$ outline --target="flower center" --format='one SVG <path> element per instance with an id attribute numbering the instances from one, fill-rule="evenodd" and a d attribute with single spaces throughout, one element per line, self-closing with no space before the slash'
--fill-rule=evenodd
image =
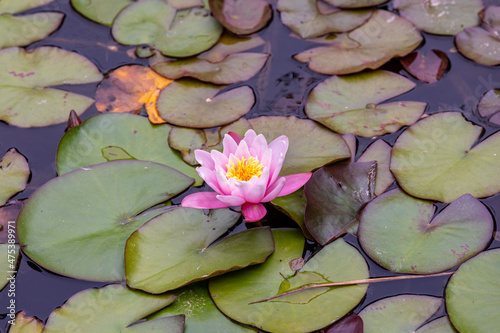
<path id="1" fill-rule="evenodd" d="M 253 157 L 246 158 L 242 157 L 243 158 L 237 160 L 237 164 L 230 162 L 226 165 L 227 168 L 226 179 L 233 178 L 240 181 L 248 181 L 254 176 L 260 177 L 262 174 L 262 170 L 264 166 L 263 164 Z"/>

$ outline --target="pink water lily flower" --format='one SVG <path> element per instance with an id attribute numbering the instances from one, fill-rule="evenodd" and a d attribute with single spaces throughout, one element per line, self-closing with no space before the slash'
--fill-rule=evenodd
<path id="1" fill-rule="evenodd" d="M 223 141 L 223 153 L 213 149 L 210 153 L 202 150 L 195 150 L 195 158 L 202 165 L 196 169 L 200 176 L 215 192 L 199 192 L 186 196 L 182 201 L 181 206 L 188 207 L 206 209 L 223 208 L 241 205 L 241 211 L 247 222 L 258 221 L 266 215 L 266 209 L 262 203 L 271 201 L 277 197 L 292 193 L 304 185 L 311 178 L 312 172 L 300 173 L 279 177 L 279 173 L 282 167 L 288 147 L 288 138 L 283 135 L 274 140 L 268 145 L 265 137 L 261 134 L 257 135 L 254 130 L 248 130 L 242 139 L 238 134 L 231 132 L 225 135 Z"/>

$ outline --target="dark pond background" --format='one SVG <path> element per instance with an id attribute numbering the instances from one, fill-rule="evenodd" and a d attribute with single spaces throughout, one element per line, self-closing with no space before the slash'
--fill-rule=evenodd
<path id="1" fill-rule="evenodd" d="M 303 106 L 311 89 L 328 76 L 310 71 L 305 65 L 293 60 L 291 56 L 317 44 L 290 37 L 288 29 L 281 24 L 277 10 L 269 26 L 258 34 L 268 43 L 259 49 L 272 54 L 265 68 L 251 80 L 236 85 L 251 85 L 256 95 L 256 103 L 246 117 L 251 118 L 266 115 L 305 117 Z M 446 53 L 450 60 L 451 68 L 439 82 L 428 84 L 416 80 L 403 70 L 398 61 L 394 60 L 382 67 L 408 77 L 418 85 L 415 89 L 395 99 L 428 102 L 426 113 L 453 110 L 462 112 L 466 118 L 484 128 L 482 139 L 499 130 L 499 126 L 491 126 L 478 115 L 476 107 L 479 100 L 489 89 L 500 88 L 500 66 L 488 67 L 477 64 L 465 58 L 456 51 L 452 37 L 424 34 L 425 42 L 420 46 L 421 50 L 437 49 Z M 28 47 L 30 49 L 40 46 L 50 45 L 77 52 L 93 61 L 104 74 L 125 64 L 147 64 L 147 59 L 132 59 L 128 54 L 134 47 L 118 45 L 111 37 L 110 28 L 94 23 L 79 15 L 67 1 L 61 0 L 27 12 L 46 10 L 65 12 L 66 16 L 60 29 L 47 38 Z M 16 279 L 16 311 L 24 310 L 28 316 L 35 316 L 45 321 L 51 312 L 78 291 L 92 287 L 99 287 L 105 284 L 77 280 L 56 275 L 41 268 L 23 254 Z M 0 156 L 13 147 L 27 157 L 32 173 L 30 181 L 25 191 L 12 199 L 25 199 L 39 187 L 56 176 L 55 157 L 58 143 L 64 132 L 66 124 L 38 128 L 22 129 L 0 122 Z M 385 297 L 407 293 L 431 295 L 442 297 L 448 277 L 436 277 L 374 284 L 369 286 L 366 298 L 354 311 L 358 312 L 369 303 Z M 0 293 L 0 333 L 6 332 L 8 327 L 6 315 L 8 302 L 7 288 Z M 495 217 L 498 231 L 498 217 L 500 213 L 500 194 L 481 200 L 490 210 Z M 268 223 L 295 226 L 294 222 L 275 210 L 269 209 Z M 78 86 L 64 86 L 61 88 L 94 97 L 97 83 Z M 368 258 L 371 277 L 392 276 L 397 275 L 380 267 Z M 370 143 L 372 139 L 358 138 L 358 157 Z M 403 129 L 396 133 L 379 137 L 392 145 Z M 84 120 L 98 113 L 93 105 L 80 117 Z M 355 237 L 348 235 L 344 239 L 360 248 Z M 484 6 L 498 4 L 499 0 L 483 0 Z M 500 241 L 493 240 L 488 248 L 500 248 Z M 445 315 L 444 305 L 433 318 Z M 378 8 L 392 10 L 391 2 Z M 269 1 L 275 9 L 277 0 Z M 438 203 L 438 212 L 445 206 Z M 180 203 L 180 198 L 175 198 L 174 203 Z"/>

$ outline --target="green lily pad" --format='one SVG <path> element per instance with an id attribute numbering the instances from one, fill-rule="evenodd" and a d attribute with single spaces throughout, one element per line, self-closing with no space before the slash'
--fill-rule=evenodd
<path id="1" fill-rule="evenodd" d="M 140 319 L 170 304 L 175 300 L 176 296 L 171 294 L 157 295 L 152 295 L 128 289 L 125 285 L 113 284 L 99 289 L 93 288 L 82 291 L 74 295 L 63 305 L 52 312 L 47 320 L 44 332 L 48 333 L 75 332 L 100 332 L 119 333 L 146 332 L 155 331 L 151 321 L 135 323 Z M 176 317 L 171 326 L 158 324 L 157 331 L 160 327 L 162 332 L 182 333 L 183 326 L 179 328 Z M 163 320 L 167 322 L 168 318 Z"/>
<path id="2" fill-rule="evenodd" d="M 15 292 L 16 287 L 15 284 L 15 275 L 17 271 L 18 262 L 20 258 L 19 253 L 20 248 L 19 245 L 14 243 L 15 238 L 9 238 L 10 243 L 6 244 L 0 244 L 0 254 L 2 255 L 2 259 L 0 261 L 0 267 L 1 271 L 0 276 L 0 291 L 14 280 L 12 287 L 7 287 L 7 289 L 14 289 L 8 292 L 10 293 Z M 15 233 L 11 233 L 16 229 L 12 229 L 12 225 L 8 224 L 10 225 L 7 230 L 9 234 L 15 237 Z"/>
<path id="3" fill-rule="evenodd" d="M 332 5 L 333 6 L 340 8 L 361 8 L 375 6 L 379 5 L 383 3 L 387 2 L 387 0 L 337 0 L 323 0 L 323 1 Z"/>
<path id="4" fill-rule="evenodd" d="M 306 238 L 313 240 L 312 236 L 307 229 L 305 222 L 306 196 L 305 198 L 303 187 L 302 188 L 290 194 L 284 196 L 278 197 L 270 202 L 278 209 L 282 211 L 291 218 L 298 224 Z"/>
<path id="5" fill-rule="evenodd" d="M 495 133 L 477 145 L 471 148 L 477 141 L 483 129 L 465 120 L 459 112 L 446 112 L 435 114 L 416 123 L 401 134 L 393 146 L 391 160 L 391 169 L 401 187 L 409 194 L 421 198 L 435 200 L 449 203 L 464 194 L 469 193 L 478 198 L 489 196 L 500 192 L 500 174 L 497 169 L 500 162 L 500 133 Z"/>
<path id="6" fill-rule="evenodd" d="M 449 66 L 449 60 L 446 54 L 439 50 L 429 50 L 426 54 L 418 51 L 410 54 L 405 57 L 400 59 L 400 62 L 407 71 L 412 75 L 423 82 L 430 83 L 436 82 L 442 78 Z"/>
<path id="7" fill-rule="evenodd" d="M 153 125 L 144 117 L 128 114 L 109 113 L 95 116 L 88 119 L 80 126 L 73 128 L 66 133 L 60 141 L 56 158 L 58 174 L 61 175 L 75 169 L 112 160 L 123 159 L 134 159 L 150 161 L 167 165 L 195 179 L 194 185 L 199 187 L 203 182 L 195 169 L 183 162 L 178 153 L 169 147 L 167 139 L 172 127 L 166 124 L 158 125 Z M 116 156 L 108 155 L 113 152 Z M 118 152 L 122 152 L 117 157 Z"/>
<path id="8" fill-rule="evenodd" d="M 413 22 L 417 27 L 425 32 L 442 35 L 455 35 L 467 27 L 475 26 L 479 24 L 479 20 L 478 13 L 483 9 L 482 0 L 454 0 L 434 1 L 430 2 L 427 0 L 395 0 L 393 6 L 399 11 L 400 15 Z"/>
<path id="9" fill-rule="evenodd" d="M 19 215 L 17 224 L 19 241 L 27 255 L 39 264 L 59 274 L 87 280 L 106 281 L 116 281 L 124 278 L 123 253 L 128 236 L 147 221 L 169 209 L 164 207 L 148 210 L 146 209 L 169 199 L 182 191 L 192 184 L 192 179 L 165 165 L 143 161 L 128 160 L 108 162 L 75 170 L 53 179 L 37 190 L 24 205 Z"/>
<path id="10" fill-rule="evenodd" d="M 0 48 L 5 48 L 15 46 L 25 46 L 45 38 L 57 29 L 60 26 L 65 14 L 53 12 L 43 12 L 20 16 L 13 16 L 9 14 L 4 14 L 0 15 L 0 30 L 2 34 L 0 38 Z"/>
<path id="11" fill-rule="evenodd" d="M 395 180 L 391 172 L 389 167 L 390 163 L 391 151 L 392 149 L 386 142 L 380 139 L 372 143 L 359 158 L 357 161 L 362 162 L 376 161 L 377 163 L 374 194 L 377 196 L 385 192 Z"/>
<path id="12" fill-rule="evenodd" d="M 243 52 L 261 45 L 266 42 L 259 36 L 255 34 L 250 36 L 235 36 L 227 32 L 223 33 L 216 45 L 215 45 L 209 50 L 199 55 L 198 54 L 198 58 L 214 63 L 222 61 L 227 56 L 232 53 Z"/>
<path id="13" fill-rule="evenodd" d="M 157 102 L 157 106 L 160 117 L 169 123 L 179 126 L 198 128 L 206 128 L 224 125 L 233 122 L 247 113 L 251 108 L 255 101 L 254 93 L 250 87 L 246 86 L 235 88 L 225 92 L 220 92 L 227 86 L 219 86 L 190 79 L 183 79 L 185 80 L 174 81 L 163 89 L 158 98 Z"/>
<path id="14" fill-rule="evenodd" d="M 416 329 L 415 333 L 458 333 L 449 320 L 448 316 L 444 316 L 434 320 L 428 323 L 417 330 Z"/>
<path id="15" fill-rule="evenodd" d="M 71 4 L 75 10 L 85 17 L 93 21 L 104 25 L 111 26 L 114 20 L 118 13 L 126 7 L 134 2 L 133 0 L 94 0 L 90 1 L 86 0 L 71 0 Z"/>
<path id="16" fill-rule="evenodd" d="M 446 288 L 446 305 L 450 320 L 459 332 L 492 332 L 496 331 L 500 324 L 500 319 L 498 316 L 500 309 L 500 290 L 498 287 L 498 277 L 500 273 L 500 249 L 494 249 L 482 253 L 461 265 L 450 279 Z"/>
<path id="17" fill-rule="evenodd" d="M 21 127 L 44 126 L 66 122 L 70 110 L 74 109 L 79 116 L 93 103 L 93 99 L 66 91 L 46 88 L 52 86 L 66 84 L 83 84 L 101 80 L 102 76 L 94 64 L 76 53 L 67 51 L 54 47 L 42 47 L 28 51 L 15 47 L 0 50 L 0 119 L 10 124 Z"/>
<path id="18" fill-rule="evenodd" d="M 500 64 L 500 6 L 490 6 L 480 13 L 482 20 L 482 27 L 470 27 L 465 29 L 456 35 L 455 40 L 456 45 L 459 52 L 466 57 L 480 64 L 491 66 Z"/>
<path id="19" fill-rule="evenodd" d="M 318 7 L 316 0 L 278 0 L 277 8 L 280 12 L 282 23 L 302 38 L 308 38 L 315 37 L 331 33 L 336 33 L 350 31 L 364 23 L 371 15 L 373 11 L 367 10 L 356 11 L 350 10 L 334 10 L 324 15 Z"/>
<path id="20" fill-rule="evenodd" d="M 178 9 L 185 9 L 195 7 L 199 7 L 204 6 L 204 1 L 202 0 L 166 0 L 167 3 L 174 7 Z"/>
<path id="21" fill-rule="evenodd" d="M 336 36 L 331 40 L 327 41 L 329 45 L 313 48 L 294 55 L 294 59 L 307 64 L 310 69 L 319 73 L 328 74 L 347 74 L 359 72 L 367 68 L 376 69 L 395 57 L 402 57 L 413 51 L 422 42 L 422 37 L 419 31 L 409 21 L 394 14 L 383 10 L 376 10 L 366 23 L 350 32 Z"/>
<path id="22" fill-rule="evenodd" d="M 413 332 L 419 327 L 438 310 L 443 301 L 441 298 L 417 295 L 400 295 L 380 300 L 366 306 L 358 315 L 363 319 L 364 327 L 364 333 L 379 333 L 396 332 L 400 333 L 407 332 Z"/>
<path id="23" fill-rule="evenodd" d="M 305 186 L 304 191 L 307 202 L 305 213 L 305 225 L 316 241 L 322 245 L 326 244 L 348 232 L 356 234 L 358 226 L 357 214 L 362 207 L 373 198 L 376 170 L 376 162 L 357 162 L 359 163 L 339 164 L 324 167 L 314 172 L 312 177 Z"/>
<path id="24" fill-rule="evenodd" d="M 213 243 L 238 221 L 240 214 L 227 209 L 212 210 L 206 215 L 203 210 L 179 207 L 171 210 L 150 221 L 131 235 L 125 248 L 125 267 L 127 284 L 134 289 L 139 289 L 152 293 L 160 293 L 178 288 L 192 282 L 202 280 L 257 263 L 263 262 L 274 250 L 272 235 L 268 228 L 254 228 L 227 237 L 214 244 Z"/>
<path id="25" fill-rule="evenodd" d="M 237 53 L 229 55 L 221 61 L 214 63 L 201 59 L 194 58 L 190 59 L 174 61 L 167 61 L 154 64 L 152 67 L 158 73 L 170 79 L 176 80 L 182 77 L 192 77 L 202 81 L 217 84 L 230 84 L 248 80 L 259 72 L 265 64 L 270 54 L 258 53 Z"/>
<path id="26" fill-rule="evenodd" d="M 23 190 L 24 190 L 29 179 L 30 171 L 28 163 L 25 157 L 18 152 L 15 148 L 12 148 L 4 155 L 0 161 L 0 206 L 4 205 L 10 197 Z"/>
<path id="27" fill-rule="evenodd" d="M 178 11 L 172 6 L 160 0 L 147 0 L 133 3 L 120 12 L 113 22 L 112 33 L 114 38 L 119 42 L 126 45 L 148 44 L 158 49 L 165 55 L 175 57 L 188 57 L 202 52 L 213 46 L 219 38 L 223 30 L 221 25 L 210 15 L 210 11 L 204 8 L 196 8 Z"/>
<path id="28" fill-rule="evenodd" d="M 256 133 L 263 134 L 268 142 L 269 142 L 282 135 L 286 135 L 289 140 L 289 146 L 283 166 L 280 174 L 285 175 L 304 172 L 308 172 L 327 164 L 350 157 L 350 153 L 348 148 L 341 136 L 328 130 L 314 122 L 308 119 L 301 119 L 294 117 L 269 117 L 265 116 L 251 119 L 249 121 Z"/>
<path id="29" fill-rule="evenodd" d="M 212 298 L 219 309 L 225 314 L 236 321 L 254 326 L 265 331 L 289 333 L 298 332 L 308 332 L 322 328 L 341 318 L 357 305 L 364 296 L 366 291 L 367 285 L 358 285 L 330 288 L 317 288 L 288 295 L 266 302 L 254 304 L 249 303 L 277 295 L 278 290 L 285 291 L 289 288 L 299 287 L 302 283 L 336 281 L 346 281 L 368 277 L 368 270 L 366 262 L 357 250 L 340 239 L 325 247 L 307 262 L 297 274 L 290 268 L 289 262 L 302 256 L 304 239 L 300 231 L 291 229 L 278 229 L 273 231 L 276 250 L 264 263 L 218 277 L 209 281 L 209 290 Z"/>
<path id="30" fill-rule="evenodd" d="M 10 326 L 8 333 L 43 333 L 44 325 L 38 318 L 26 316 L 26 314 L 23 310 L 16 315 L 15 320 L 15 324 Z"/>
<path id="31" fill-rule="evenodd" d="M 357 141 L 355 135 L 351 133 L 347 133 L 347 134 L 342 135 L 342 137 L 348 146 L 350 151 L 350 162 L 354 162 L 356 154 Z"/>
<path id="32" fill-rule="evenodd" d="M 169 145 L 174 149 L 179 150 L 184 161 L 191 165 L 199 165 L 199 164 L 195 157 L 194 152 L 197 149 L 202 149 L 208 151 L 215 149 L 221 151 L 223 150 L 222 141 L 223 136 L 231 131 L 236 133 L 243 137 L 247 130 L 252 128 L 250 124 L 245 118 L 241 118 L 234 122 L 219 128 L 199 129 L 195 129 L 179 127 L 173 127 L 169 135 Z"/>
<path id="33" fill-rule="evenodd" d="M 379 71 L 367 72 L 346 76 L 333 76 L 318 84 L 311 92 L 308 97 L 305 108 L 306 113 L 310 119 L 316 120 L 336 132 L 344 134 L 349 133 L 365 137 L 371 137 L 395 132 L 403 126 L 412 124 L 420 118 L 424 111 L 427 104 L 422 102 L 412 102 L 402 101 L 378 104 L 415 88 L 415 84 L 404 77 L 394 73 L 378 70 Z"/>
<path id="34" fill-rule="evenodd" d="M 0 4 L 0 13 L 2 14 L 6 13 L 13 14 L 44 5 L 52 2 L 54 0 L 2 0 Z"/>
<path id="35" fill-rule="evenodd" d="M 489 122 L 500 126 L 500 89 L 492 89 L 485 94 L 481 99 L 477 107 L 479 114 L 483 117 L 489 117 Z"/>
<path id="36" fill-rule="evenodd" d="M 237 0 L 207 0 L 215 18 L 227 29 L 233 33 L 239 35 L 246 35 L 251 34 L 260 30 L 268 24 L 272 17 L 272 8 L 266 0 L 241 1 Z"/>
<path id="37" fill-rule="evenodd" d="M 184 333 L 219 333 L 223 332 L 238 333 L 246 333 L 255 332 L 255 330 L 239 325 L 230 320 L 219 311 L 210 297 L 206 281 L 195 283 L 172 292 L 178 296 L 175 302 L 149 317 L 148 319 L 154 319 L 167 317 L 184 314 L 186 320 Z"/>
<path id="38" fill-rule="evenodd" d="M 445 271 L 458 265 L 482 251 L 489 243 L 493 234 L 494 223 L 491 215 L 486 207 L 480 201 L 468 194 L 462 196 L 454 201 L 434 218 L 435 207 L 432 203 L 411 197 L 400 190 L 395 189 L 380 196 L 368 204 L 361 213 L 358 231 L 359 242 L 367 254 L 376 262 L 385 268 L 398 273 L 427 274 Z"/>

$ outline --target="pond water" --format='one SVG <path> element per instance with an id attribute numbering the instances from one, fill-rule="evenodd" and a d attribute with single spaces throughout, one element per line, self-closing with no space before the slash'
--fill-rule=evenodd
<path id="1" fill-rule="evenodd" d="M 267 42 L 263 51 L 273 54 L 263 70 L 244 84 L 252 86 L 256 95 L 256 103 L 246 117 L 253 118 L 264 115 L 287 116 L 292 115 L 305 119 L 304 106 L 307 95 L 317 84 L 328 77 L 309 70 L 306 65 L 295 61 L 291 56 L 311 47 L 312 43 L 288 36 L 290 31 L 281 24 L 275 1 L 271 1 L 275 12 L 271 24 L 258 34 Z M 465 58 L 455 50 L 453 38 L 423 33 L 425 40 L 420 50 L 438 49 L 446 53 L 451 63 L 450 69 L 440 81 L 432 84 L 423 83 L 410 76 L 395 59 L 381 68 L 404 75 L 417 84 L 416 89 L 394 99 L 428 102 L 426 113 L 432 114 L 441 111 L 454 110 L 459 111 L 469 120 L 485 128 L 482 139 L 497 131 L 500 127 L 491 125 L 478 115 L 476 106 L 479 99 L 489 90 L 500 87 L 500 68 L 482 66 Z M 147 59 L 133 59 L 126 53 L 134 47 L 120 45 L 112 39 L 109 28 L 90 21 L 79 15 L 67 1 L 57 1 L 42 8 L 64 12 L 66 16 L 60 29 L 47 38 L 28 47 L 30 49 L 43 45 L 58 46 L 64 49 L 75 51 L 93 61 L 103 74 L 126 64 L 147 64 Z M 106 284 L 72 279 L 54 274 L 40 267 L 23 254 L 16 279 L 16 308 L 45 321 L 51 312 L 77 292 L 92 287 L 99 287 Z M 56 176 L 55 157 L 58 143 L 64 133 L 66 124 L 37 128 L 23 129 L 0 122 L 0 152 L 4 152 L 13 147 L 27 157 L 31 171 L 31 177 L 26 189 L 11 199 L 25 199 L 43 184 Z M 388 296 L 403 294 L 422 294 L 443 297 L 448 276 L 381 283 L 370 285 L 366 297 L 353 312 L 358 312 L 369 303 Z M 8 327 L 5 309 L 8 305 L 7 288 L 0 293 L 0 332 L 6 332 Z M 494 216 L 498 227 L 498 217 L 500 213 L 500 194 L 481 200 Z M 392 276 L 397 275 L 379 266 L 365 255 L 370 268 L 370 277 Z M 294 222 L 278 211 L 270 208 L 267 221 L 279 221 L 280 225 L 295 226 Z M 61 88 L 80 93 L 93 98 L 97 84 L 88 84 L 76 87 L 65 86 Z M 358 157 L 374 139 L 358 138 Z M 383 140 L 392 145 L 404 129 L 395 133 L 382 136 Z M 93 105 L 81 116 L 82 121 L 98 113 Z M 359 244 L 354 236 L 348 235 L 344 240 L 359 248 Z M 492 240 L 488 248 L 500 248 L 500 241 Z M 446 313 L 443 305 L 433 318 L 441 316 Z M 484 1 L 484 5 L 493 5 L 495 0 Z M 392 10 L 391 3 L 379 7 Z M 182 196 L 172 201 L 179 204 Z M 438 212 L 446 205 L 438 204 Z M 309 250 L 316 248 L 310 243 Z M 243 225 L 236 230 L 244 229 Z"/>

